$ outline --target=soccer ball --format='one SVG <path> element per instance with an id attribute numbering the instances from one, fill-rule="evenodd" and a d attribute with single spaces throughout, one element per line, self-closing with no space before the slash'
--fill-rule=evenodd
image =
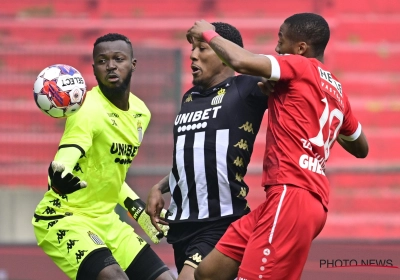
<path id="1" fill-rule="evenodd" d="M 86 85 L 84 80 L 79 71 L 72 66 L 61 64 L 57 64 L 45 68 L 45 69 L 40 72 L 35 81 L 33 89 L 34 100 L 41 111 L 54 118 L 64 118 L 70 116 L 78 111 L 84 102 L 86 94 Z"/>

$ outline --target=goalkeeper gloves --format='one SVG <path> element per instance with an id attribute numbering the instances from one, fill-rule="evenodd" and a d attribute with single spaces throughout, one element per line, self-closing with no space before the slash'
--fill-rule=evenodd
<path id="1" fill-rule="evenodd" d="M 56 193 L 61 195 L 70 194 L 74 192 L 83 188 L 86 188 L 87 184 L 85 181 L 81 181 L 79 177 L 75 176 L 71 173 L 67 173 L 64 177 L 63 174 L 65 167 L 62 163 L 52 161 L 48 169 L 48 175 L 50 179 L 50 186 Z"/>
<path id="2" fill-rule="evenodd" d="M 162 231 L 160 232 L 154 227 L 152 223 L 149 215 L 145 212 L 146 204 L 140 199 L 132 200 L 131 198 L 127 197 L 124 202 L 125 207 L 126 207 L 133 218 L 137 221 L 140 226 L 144 231 L 150 238 L 153 243 L 158 244 L 163 237 L 167 236 L 168 231 L 170 226 L 166 225 L 159 224 L 159 226 Z M 164 218 L 167 212 L 164 208 L 161 212 L 160 217 Z"/>

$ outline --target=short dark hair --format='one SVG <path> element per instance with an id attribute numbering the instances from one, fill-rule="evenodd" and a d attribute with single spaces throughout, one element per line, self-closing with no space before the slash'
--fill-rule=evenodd
<path id="1" fill-rule="evenodd" d="M 242 47 L 243 47 L 243 42 L 242 37 L 238 29 L 231 25 L 223 22 L 212 22 L 214 23 L 210 23 L 215 27 L 215 31 L 221 36 L 226 39 Z"/>
<path id="2" fill-rule="evenodd" d="M 121 40 L 126 42 L 129 46 L 131 51 L 130 53 L 132 58 L 133 58 L 133 49 L 130 39 L 125 36 L 121 34 L 115 33 L 109 33 L 107 34 L 102 36 L 96 39 L 95 44 L 94 42 L 94 47 L 98 44 L 104 42 L 118 41 Z"/>
<path id="3" fill-rule="evenodd" d="M 321 16 L 317 14 L 311 13 L 298 13 L 300 14 L 295 14 L 287 18 L 284 22 L 288 27 L 288 35 L 290 40 L 298 42 L 299 41 L 304 41 L 308 44 L 312 46 L 315 56 L 323 55 L 325 49 L 328 43 L 330 36 L 330 31 L 329 26 L 326 20 Z"/>

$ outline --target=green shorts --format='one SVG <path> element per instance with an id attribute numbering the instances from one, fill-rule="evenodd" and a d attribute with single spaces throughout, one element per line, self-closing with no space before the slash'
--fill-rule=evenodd
<path id="1" fill-rule="evenodd" d="M 116 213 L 112 213 L 96 218 L 77 215 L 66 216 L 62 218 L 53 220 L 32 218 L 32 223 L 34 227 L 34 231 L 38 244 L 44 251 L 69 278 L 76 279 L 78 269 L 84 258 L 88 256 L 93 251 L 100 248 L 109 248 L 112 254 L 123 270 L 126 270 L 137 255 L 146 244 L 146 241 L 136 234 L 131 226 L 121 221 Z"/>

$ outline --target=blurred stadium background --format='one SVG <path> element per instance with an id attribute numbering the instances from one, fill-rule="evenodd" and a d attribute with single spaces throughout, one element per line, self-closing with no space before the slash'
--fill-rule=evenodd
<path id="1" fill-rule="evenodd" d="M 138 65 L 133 77 L 132 91 L 147 103 L 152 112 L 153 118 L 141 148 L 129 171 L 128 182 L 145 200 L 150 187 L 170 171 L 172 152 L 172 126 L 182 93 L 191 86 L 190 62 L 189 57 L 191 47 L 185 39 L 186 30 L 197 20 L 202 18 L 212 21 L 225 21 L 236 26 L 243 34 L 245 48 L 257 53 L 274 53 L 278 28 L 285 18 L 296 12 L 316 12 L 325 16 L 331 27 L 331 40 L 326 53 L 326 64 L 338 76 L 367 135 L 370 145 L 370 153 L 367 159 L 357 160 L 335 146 L 329 161 L 327 174 L 332 185 L 330 211 L 325 229 L 313 244 L 302 279 L 400 279 L 400 269 L 391 269 L 367 267 L 326 269 L 320 266 L 320 260 L 351 259 L 391 259 L 394 266 L 400 266 L 400 112 L 400 0 L 279 0 L 119 0 L 20 0 L 2 2 L 0 9 L 0 279 L 30 280 L 39 279 L 67 279 L 36 245 L 30 221 L 35 207 L 47 188 L 47 168 L 56 151 L 65 121 L 46 117 L 34 104 L 32 92 L 33 83 L 38 73 L 47 66 L 59 63 L 69 64 L 79 69 L 85 79 L 89 89 L 96 83 L 92 73 L 92 47 L 96 38 L 110 32 L 119 32 L 131 38 Z M 246 180 L 251 190 L 249 194 L 250 206 L 254 207 L 265 198 L 259 184 L 266 126 L 265 121 L 256 142 L 254 153 Z M 165 241 L 153 247 L 167 264 L 174 269 L 172 248 Z M 142 232 L 121 210 L 117 209 L 123 219 Z"/>

